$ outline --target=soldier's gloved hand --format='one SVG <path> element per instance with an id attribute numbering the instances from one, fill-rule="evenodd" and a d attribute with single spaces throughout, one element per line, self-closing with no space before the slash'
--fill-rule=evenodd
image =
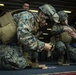
<path id="1" fill-rule="evenodd" d="M 44 50 L 51 50 L 52 47 L 53 46 L 47 43 L 45 43 Z"/>

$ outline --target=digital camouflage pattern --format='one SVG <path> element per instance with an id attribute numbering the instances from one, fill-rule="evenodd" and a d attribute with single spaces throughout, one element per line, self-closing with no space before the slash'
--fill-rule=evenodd
<path id="1" fill-rule="evenodd" d="M 38 52 L 43 50 L 44 46 L 44 42 L 41 42 L 40 39 L 39 41 L 37 37 L 41 34 L 40 33 L 39 31 L 38 33 L 39 27 L 37 20 L 37 16 L 35 13 L 35 15 L 30 12 L 26 11 L 19 13 L 14 15 L 14 18 L 16 22 L 18 25 L 17 32 L 17 36 L 19 41 L 23 46 L 24 44 L 24 49 L 23 50 L 24 52 L 28 52 L 28 56 L 30 57 L 31 61 L 35 60 L 35 63 L 38 58 L 38 53 L 37 55 Z"/>
<path id="2" fill-rule="evenodd" d="M 56 46 L 56 48 L 59 48 L 58 50 L 60 50 L 61 53 L 61 48 L 62 48 L 62 50 L 63 52 L 60 54 L 65 53 L 66 50 L 65 49 L 67 49 L 67 48 L 64 49 L 62 44 L 56 42 L 61 41 L 65 46 L 66 47 L 65 43 L 67 43 L 70 46 L 68 47 L 68 51 L 70 55 L 69 56 L 70 56 L 70 59 L 76 62 L 76 48 L 75 48 L 70 45 L 71 42 L 73 44 L 73 40 L 74 40 L 73 38 L 68 35 L 68 34 L 65 34 L 65 36 L 64 37 L 62 33 L 64 33 L 63 26 L 60 25 L 59 23 L 58 25 L 55 25 L 52 28 L 51 32 L 53 37 L 51 39 L 53 43 L 56 44 L 57 46 Z M 76 30 L 73 27 L 71 27 L 74 31 Z M 61 47 L 60 49 L 59 46 Z M 64 39 L 66 39 L 65 41 Z M 64 38 L 67 37 L 67 38 Z M 57 43 L 57 44 L 56 44 Z M 75 43 L 76 44 L 76 43 Z M 57 45 L 58 44 L 58 45 Z"/>
<path id="3" fill-rule="evenodd" d="M 74 47 L 73 46 L 69 44 L 69 50 L 70 58 L 71 62 L 72 62 L 76 63 L 76 47 Z M 76 42 L 75 45 L 76 46 Z"/>
<path id="4" fill-rule="evenodd" d="M 18 40 L 24 45 L 26 50 L 34 50 L 39 51 L 43 50 L 44 44 L 45 43 L 40 41 L 36 38 L 35 37 L 35 33 L 36 35 L 39 28 L 38 22 L 37 24 L 36 21 L 37 17 L 36 19 L 35 17 L 32 13 L 25 11 L 14 15 L 14 18 L 15 20 L 18 25 L 17 32 Z"/>
<path id="5" fill-rule="evenodd" d="M 12 46 L 4 45 L 0 45 L 0 67 L 8 69 L 21 69 L 25 68 L 26 64 L 26 60 L 24 58 L 22 54 L 22 52 L 21 48 L 20 48 L 16 46 Z"/>

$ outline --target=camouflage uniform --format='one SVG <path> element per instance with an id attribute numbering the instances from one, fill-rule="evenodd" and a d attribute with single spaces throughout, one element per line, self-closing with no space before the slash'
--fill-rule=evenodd
<path id="1" fill-rule="evenodd" d="M 38 18 L 38 15 L 35 14 L 35 15 L 29 12 L 25 11 L 14 15 L 14 18 L 17 24 L 18 24 L 17 33 L 18 39 L 20 43 L 24 45 L 24 52 L 30 52 L 28 53 L 30 57 L 30 55 L 32 55 L 32 59 L 31 57 L 32 61 L 35 61 L 37 58 L 37 54 L 38 56 L 37 52 L 42 51 L 44 47 L 44 42 L 41 42 L 41 41 L 37 39 L 37 35 L 38 37 L 41 32 L 38 33 L 39 30 L 40 32 L 39 23 L 37 22 Z M 58 22 L 59 18 L 59 16 L 57 14 L 55 9 L 53 8 L 55 7 L 50 6 L 52 5 L 46 4 L 38 8 L 43 12 L 43 13 L 47 15 L 47 19 L 49 19 L 49 21 L 55 20 L 54 21 L 54 22 Z M 51 18 L 52 17 L 54 18 Z"/>
<path id="2" fill-rule="evenodd" d="M 0 45 L 0 67 L 8 69 L 21 69 L 25 68 L 26 64 L 26 60 L 24 58 L 22 54 L 22 52 L 21 48 L 20 48 L 16 46 L 12 46 L 4 45 Z"/>
<path id="3" fill-rule="evenodd" d="M 64 56 L 67 51 L 66 52 L 67 48 L 69 53 L 70 59 L 73 61 L 71 62 L 76 61 L 76 47 L 73 47 L 71 44 L 71 43 L 74 44 L 72 43 L 76 44 L 76 43 L 72 41 L 76 40 L 74 39 L 70 36 L 63 30 L 63 26 L 59 24 L 56 25 L 55 24 L 52 28 L 52 31 L 51 32 L 53 37 L 50 39 L 52 40 L 51 43 L 52 41 L 55 45 L 56 50 L 57 54 L 57 55 L 61 55 L 58 57 L 63 56 Z M 75 30 L 72 26 L 71 28 L 75 31 Z M 65 46 L 68 45 L 68 48 Z M 66 60 L 67 60 L 67 59 L 66 58 Z"/>
<path id="4" fill-rule="evenodd" d="M 53 51 L 53 55 L 55 60 L 59 61 L 60 58 L 65 55 L 66 46 L 65 45 L 61 40 L 61 36 L 60 35 L 63 31 L 64 33 L 63 28 L 61 25 L 57 24 L 56 24 L 52 26 L 51 32 L 52 36 L 50 40 L 55 46 L 55 50 Z"/>
<path id="5" fill-rule="evenodd" d="M 62 40 L 66 45 L 66 49 L 67 47 L 66 52 L 67 50 L 67 55 L 69 55 L 69 58 L 71 59 L 72 63 L 73 61 L 76 62 L 76 57 L 75 59 L 76 55 L 76 42 L 75 41 L 76 39 L 69 35 L 67 34 L 69 33 L 65 32 L 61 34 L 62 38 Z M 62 23 L 64 27 L 66 24 L 69 28 L 70 27 L 76 34 L 76 29 L 75 29 L 71 26 L 68 25 L 68 14 L 63 11 L 59 11 L 58 13 L 61 25 Z M 65 20 L 65 25 L 63 23 Z M 64 42 L 64 40 L 65 40 L 65 41 Z"/>
<path id="6" fill-rule="evenodd" d="M 39 41 L 35 36 L 36 36 L 38 32 L 39 35 L 38 30 L 39 30 L 39 26 L 37 22 L 37 17 L 36 13 L 35 15 L 27 11 L 25 11 L 14 15 L 14 18 L 16 22 L 18 25 L 17 32 L 17 36 L 20 43 L 24 45 L 24 49 L 23 50 L 24 52 L 28 52 L 29 56 L 31 59 L 31 60 L 35 61 L 38 57 L 36 56 L 38 55 L 37 52 L 43 50 L 44 46 L 44 42 Z"/>

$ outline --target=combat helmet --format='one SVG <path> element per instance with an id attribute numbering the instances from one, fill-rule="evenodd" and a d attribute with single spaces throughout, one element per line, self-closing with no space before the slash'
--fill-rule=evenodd
<path id="1" fill-rule="evenodd" d="M 68 19 L 68 14 L 66 13 L 62 10 L 63 11 L 59 11 L 58 13 L 60 22 L 64 21 L 64 20 Z"/>
<path id="2" fill-rule="evenodd" d="M 56 12 L 55 8 L 49 4 L 46 4 L 39 7 L 39 9 L 44 13 L 50 17 L 50 21 L 51 19 L 55 20 L 53 21 L 57 23 L 59 22 L 59 17 L 57 13 Z"/>

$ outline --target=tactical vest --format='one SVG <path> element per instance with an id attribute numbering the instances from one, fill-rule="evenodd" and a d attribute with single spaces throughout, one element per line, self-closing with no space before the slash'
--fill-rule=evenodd
<path id="1" fill-rule="evenodd" d="M 15 21 L 14 22 L 13 14 L 18 13 L 22 11 L 26 11 L 23 9 L 16 9 L 18 10 L 14 10 L 10 12 L 6 12 L 4 15 L 0 17 L 0 39 L 3 43 L 7 43 L 14 39 L 15 36 L 16 38 L 17 25 Z"/>
<path id="2" fill-rule="evenodd" d="M 61 41 L 65 43 L 71 43 L 73 39 L 67 32 L 63 32 L 58 35 L 54 35 L 50 40 L 55 44 L 56 41 Z M 74 30 L 75 33 L 76 31 L 73 27 L 69 26 Z M 57 27 L 57 26 L 56 25 L 56 27 Z"/>

